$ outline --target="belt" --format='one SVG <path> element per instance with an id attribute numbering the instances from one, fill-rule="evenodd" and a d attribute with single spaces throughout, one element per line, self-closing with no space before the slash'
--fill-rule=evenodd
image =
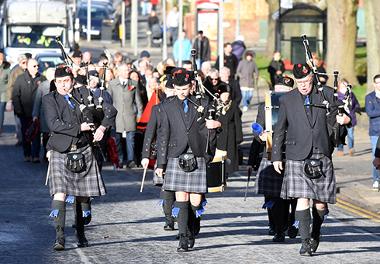
<path id="1" fill-rule="evenodd" d="M 88 145 L 87 141 L 86 143 L 82 142 L 78 142 L 77 144 L 72 144 L 70 148 L 70 151 L 75 151 L 80 148 L 82 148 Z"/>

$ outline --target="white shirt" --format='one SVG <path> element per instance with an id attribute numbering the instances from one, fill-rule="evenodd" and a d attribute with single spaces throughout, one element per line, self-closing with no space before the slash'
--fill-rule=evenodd
<path id="1" fill-rule="evenodd" d="M 167 18 L 167 25 L 169 28 L 172 27 L 177 28 L 179 25 L 179 12 L 175 12 L 172 10 L 170 11 L 169 12 Z"/>

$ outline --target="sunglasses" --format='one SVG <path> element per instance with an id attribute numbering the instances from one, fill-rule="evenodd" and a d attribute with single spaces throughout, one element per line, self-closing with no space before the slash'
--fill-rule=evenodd
<path id="1" fill-rule="evenodd" d="M 220 80 L 218 79 L 220 78 L 211 78 L 211 80 L 216 81 Z"/>

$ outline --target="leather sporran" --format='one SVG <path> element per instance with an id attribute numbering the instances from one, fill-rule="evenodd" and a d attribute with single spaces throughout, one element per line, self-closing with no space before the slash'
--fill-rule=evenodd
<path id="1" fill-rule="evenodd" d="M 77 173 L 83 172 L 86 168 L 85 157 L 82 152 L 74 151 L 66 154 L 66 160 L 65 165 L 68 170 L 72 172 Z"/>
<path id="2" fill-rule="evenodd" d="M 309 178 L 310 179 L 317 179 L 323 176 L 322 165 L 322 161 L 319 159 L 306 159 L 304 162 L 304 170 L 305 176 Z"/>
<path id="3" fill-rule="evenodd" d="M 179 164 L 178 164 L 181 169 L 185 172 L 191 172 L 197 169 L 197 161 L 195 155 L 191 153 L 184 153 L 186 154 L 181 154 L 178 159 Z"/>

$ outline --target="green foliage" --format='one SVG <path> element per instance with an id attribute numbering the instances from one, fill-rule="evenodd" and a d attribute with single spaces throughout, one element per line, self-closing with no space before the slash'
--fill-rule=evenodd
<path id="1" fill-rule="evenodd" d="M 362 84 L 364 85 L 355 85 L 353 88 L 353 92 L 358 100 L 361 107 L 364 107 L 365 105 L 365 97 L 367 93 L 367 84 Z"/>
<path id="2" fill-rule="evenodd" d="M 366 76 L 367 74 L 367 58 L 366 60 L 367 54 L 366 47 L 357 47 L 355 53 L 355 71 L 357 76 Z"/>
<path id="3" fill-rule="evenodd" d="M 270 76 L 267 70 L 271 60 L 271 58 L 269 58 L 263 54 L 256 54 L 255 62 L 258 67 L 259 71 L 259 76 L 264 79 L 268 82 L 270 82 Z"/>

